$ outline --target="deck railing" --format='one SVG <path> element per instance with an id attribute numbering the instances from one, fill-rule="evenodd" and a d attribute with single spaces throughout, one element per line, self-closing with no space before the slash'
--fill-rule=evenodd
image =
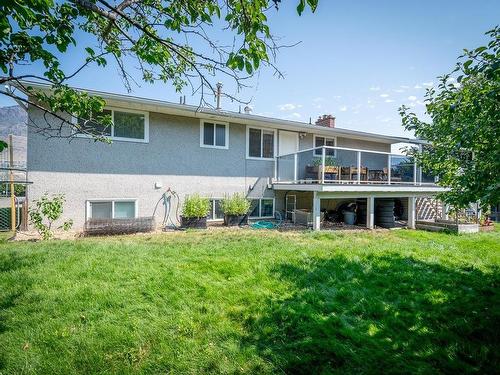
<path id="1" fill-rule="evenodd" d="M 290 154 L 278 156 L 276 160 L 276 174 L 274 182 L 279 183 L 297 184 L 308 183 L 335 184 L 392 184 L 415 185 L 434 185 L 436 181 L 434 177 L 426 175 L 422 172 L 421 168 L 416 164 L 411 156 L 400 155 L 377 151 L 370 151 L 340 147 L 322 146 L 298 151 Z"/>

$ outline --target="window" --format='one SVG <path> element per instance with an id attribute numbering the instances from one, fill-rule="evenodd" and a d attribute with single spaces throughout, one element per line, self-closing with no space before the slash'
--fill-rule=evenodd
<path id="1" fill-rule="evenodd" d="M 314 155 L 317 156 L 322 156 L 322 149 L 317 149 L 316 147 L 328 146 L 335 147 L 336 145 L 336 138 L 318 136 L 314 136 L 314 148 L 315 146 Z M 336 150 L 332 149 L 325 149 L 325 155 L 328 156 L 335 156 Z"/>
<path id="2" fill-rule="evenodd" d="M 218 123 L 206 121 L 202 120 L 200 124 L 200 146 L 202 147 L 221 148 L 226 149 L 228 148 L 229 128 L 228 124 L 224 123 Z"/>
<path id="3" fill-rule="evenodd" d="M 123 218 L 135 218 L 137 213 L 136 200 L 100 200 L 98 201 L 87 201 L 87 217 L 95 219 L 110 219 L 114 218 L 118 219 Z"/>
<path id="4" fill-rule="evenodd" d="M 224 218 L 224 214 L 221 207 L 221 199 L 210 199 L 210 210 L 208 216 L 208 220 L 220 220 Z"/>
<path id="5" fill-rule="evenodd" d="M 105 109 L 101 115 L 110 115 L 113 125 L 110 127 L 105 127 L 94 121 L 85 121 L 81 119 L 78 119 L 78 125 L 85 131 L 82 136 L 94 135 L 98 136 L 100 135 L 109 137 L 114 140 L 119 140 L 143 142 L 149 142 L 149 117 L 147 112 L 113 109 Z M 92 118 L 96 118 L 99 114 L 92 114 Z"/>
<path id="6" fill-rule="evenodd" d="M 275 131 L 271 130 L 255 128 L 247 128 L 247 157 L 251 158 L 272 159 L 274 158 L 275 142 Z"/>
<path id="7" fill-rule="evenodd" d="M 262 198 L 260 199 L 252 199 L 250 208 L 249 213 L 249 218 L 253 218 L 274 217 L 274 198 Z"/>

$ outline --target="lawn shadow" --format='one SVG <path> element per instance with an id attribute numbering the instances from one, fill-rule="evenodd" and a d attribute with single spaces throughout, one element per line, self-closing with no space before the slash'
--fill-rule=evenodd
<path id="1" fill-rule="evenodd" d="M 395 255 L 382 257 L 370 257 L 352 261 L 343 256 L 314 260 L 302 265 L 282 264 L 273 270 L 280 281 L 291 286 L 286 298 L 277 297 L 266 300 L 265 307 L 246 320 L 247 335 L 243 344 L 252 347 L 284 373 L 430 373 L 495 373 L 499 367 L 499 339 L 500 305 L 498 288 L 500 279 L 498 269 L 486 274 L 475 268 L 450 268 Z"/>

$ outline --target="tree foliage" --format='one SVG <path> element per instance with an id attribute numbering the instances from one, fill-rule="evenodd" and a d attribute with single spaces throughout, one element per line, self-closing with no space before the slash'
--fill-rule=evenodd
<path id="1" fill-rule="evenodd" d="M 429 146 L 424 147 L 421 154 L 414 151 L 409 151 L 422 166 L 425 171 L 438 176 L 440 184 L 451 189 L 441 197 L 447 202 L 457 207 L 464 207 L 473 202 L 480 202 L 483 207 L 500 202 L 500 29 L 498 26 L 486 33 L 491 38 L 487 45 L 470 50 L 465 49 L 452 73 L 439 77 L 439 87 L 429 89 L 426 94 L 426 112 L 431 118 L 430 122 L 421 120 L 405 106 L 401 107 L 400 111 L 405 129 L 414 131 L 415 135 L 430 142 Z"/>
<path id="2" fill-rule="evenodd" d="M 131 69 L 137 67 L 144 82 L 169 82 L 178 92 L 188 85 L 196 93 L 201 93 L 201 105 L 208 104 L 204 99 L 206 93 L 214 94 L 213 78 L 226 76 L 235 81 L 238 90 L 245 86 L 245 81 L 263 65 L 271 66 L 277 74 L 281 74 L 274 64 L 276 54 L 280 47 L 275 41 L 268 24 L 267 13 L 278 9 L 282 0 L 122 0 L 118 2 L 110 0 L 72 0 L 68 1 L 42 0 L 8 0 L 0 2 L 0 68 L 6 76 L 0 78 L 0 85 L 11 84 L 11 89 L 0 93 L 40 108 L 53 118 L 41 124 L 29 123 L 47 136 L 64 136 L 64 126 L 74 126 L 79 133 L 87 133 L 86 122 L 95 121 L 109 126 L 110 116 L 98 115 L 105 106 L 105 101 L 70 88 L 66 83 L 91 64 L 103 67 L 113 60 L 128 91 L 134 82 Z M 80 67 L 69 72 L 60 63 L 77 47 L 86 55 Z M 230 45 L 221 44 L 211 33 L 214 29 L 222 30 L 234 40 Z M 308 7 L 315 12 L 318 0 L 298 0 L 297 13 L 301 14 Z M 34 80 L 48 84 L 52 90 L 46 92 L 36 91 L 22 80 Z M 82 120 L 75 125 L 60 113 L 69 113 Z M 28 99 L 14 91 L 14 86 L 29 94 Z"/>

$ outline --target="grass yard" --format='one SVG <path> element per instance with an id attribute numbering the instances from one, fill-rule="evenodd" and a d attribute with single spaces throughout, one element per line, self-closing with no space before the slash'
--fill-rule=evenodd
<path id="1" fill-rule="evenodd" d="M 212 373 L 351 373 L 498 373 L 500 350 L 500 231 L 464 236 L 405 230 L 367 233 L 284 233 L 244 230 L 189 232 L 158 235 L 82 239 L 70 241 L 0 243 L 0 374 L 147 373 L 203 374 Z"/>

